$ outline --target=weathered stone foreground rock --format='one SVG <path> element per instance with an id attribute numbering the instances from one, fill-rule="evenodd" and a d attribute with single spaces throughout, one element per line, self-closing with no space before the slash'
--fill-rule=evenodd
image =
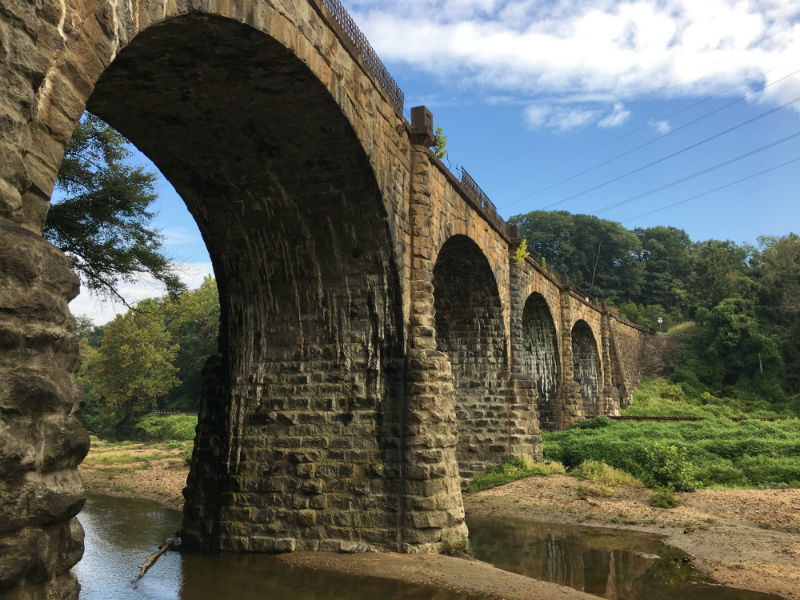
<path id="1" fill-rule="evenodd" d="M 72 374 L 78 366 L 77 344 L 69 332 L 67 303 L 79 290 L 65 258 L 39 236 L 65 144 L 85 107 L 125 134 L 158 165 L 194 214 L 214 264 L 222 302 L 220 353 L 210 359 L 185 509 L 186 540 L 200 548 L 254 551 L 370 549 L 421 552 L 436 550 L 443 539 L 465 537 L 460 479 L 505 458 L 538 452 L 540 412 L 550 428 L 616 409 L 629 398 L 636 377 L 643 333 L 571 291 L 565 278 L 533 262 L 517 265 L 508 259 L 517 241 L 486 200 L 460 183 L 429 153 L 430 123 L 407 124 L 397 103 L 319 0 L 0 0 L 0 343 L 0 592 L 11 598 L 76 598 L 78 587 L 68 571 L 82 553 L 82 532 L 73 517 L 81 507 L 82 490 L 76 468 L 89 442 L 73 415 L 81 399 Z"/>

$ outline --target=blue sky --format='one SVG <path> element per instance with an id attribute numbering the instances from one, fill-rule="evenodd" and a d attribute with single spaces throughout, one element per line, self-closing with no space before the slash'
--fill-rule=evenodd
<path id="1" fill-rule="evenodd" d="M 448 139 L 446 164 L 467 168 L 505 217 L 538 209 L 565 210 L 620 221 L 628 228 L 670 225 L 683 229 L 695 240 L 716 238 L 756 244 L 759 235 L 781 235 L 800 230 L 800 2 L 784 0 L 634 0 L 626 2 L 607 0 L 408 0 L 400 4 L 376 0 L 343 0 L 406 95 L 406 113 L 412 106 L 426 104 Z M 203 244 L 190 216 L 165 180 L 159 183 L 158 225 L 166 236 L 168 253 L 185 265 L 190 286 L 211 270 Z M 152 290 L 145 284 L 134 293 L 138 297 Z"/>

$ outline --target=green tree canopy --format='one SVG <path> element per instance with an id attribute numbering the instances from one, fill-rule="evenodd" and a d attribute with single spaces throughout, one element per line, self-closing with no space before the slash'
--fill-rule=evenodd
<path id="1" fill-rule="evenodd" d="M 635 301 L 648 305 L 659 305 L 669 312 L 675 309 L 685 309 L 687 297 L 686 282 L 692 267 L 691 253 L 693 245 L 686 231 L 672 227 L 657 226 L 649 228 L 638 228 L 633 231 L 642 244 L 639 259 L 644 264 L 644 274 L 640 292 Z"/>
<path id="2" fill-rule="evenodd" d="M 45 238 L 66 253 L 85 285 L 92 291 L 124 300 L 117 290 L 122 281 L 132 281 L 142 274 L 148 274 L 165 283 L 171 294 L 185 289 L 163 251 L 161 234 L 151 226 L 154 213 L 149 209 L 156 198 L 153 186 L 156 176 L 139 167 L 132 167 L 125 163 L 130 154 L 126 147 L 128 140 L 95 116 L 85 113 L 68 144 L 57 178 L 56 189 L 62 194 L 56 194 L 43 230 Z"/>
<path id="3" fill-rule="evenodd" d="M 575 215 L 565 212 L 534 211 L 529 213 L 512 217 L 509 222 L 520 226 L 521 234 L 528 242 L 531 249 L 544 257 L 549 265 L 569 276 L 574 287 L 578 290 L 612 302 L 618 302 L 636 295 L 641 287 L 644 269 L 639 259 L 641 244 L 638 237 L 620 224 L 588 215 Z"/>
<path id="4" fill-rule="evenodd" d="M 165 397 L 179 382 L 176 376 L 177 369 L 173 364 L 178 348 L 164 326 L 163 311 L 158 301 L 146 299 L 137 305 L 137 310 L 116 317 L 105 330 L 101 346 L 94 358 L 90 371 L 93 381 L 92 392 L 117 414 L 119 421 L 129 423 L 137 417 L 156 408 L 159 399 Z"/>
<path id="5" fill-rule="evenodd" d="M 220 311 L 219 298 L 215 279 L 208 275 L 198 289 L 185 292 L 174 298 L 167 298 L 164 302 L 164 312 L 165 326 L 172 339 L 179 347 L 174 363 L 181 383 L 170 392 L 162 407 L 171 410 L 198 410 L 202 385 L 202 368 L 209 357 L 218 351 L 218 334 Z"/>

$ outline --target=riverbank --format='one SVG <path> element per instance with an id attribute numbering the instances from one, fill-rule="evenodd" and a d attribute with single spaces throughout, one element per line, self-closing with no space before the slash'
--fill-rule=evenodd
<path id="1" fill-rule="evenodd" d="M 612 496 L 587 493 L 587 483 L 565 475 L 555 475 L 545 478 L 529 478 L 496 488 L 465 496 L 465 506 L 468 516 L 535 522 L 575 524 L 652 533 L 695 557 L 695 563 L 701 574 L 726 585 L 778 594 L 790 600 L 800 600 L 800 490 L 707 490 L 676 494 L 682 505 L 673 509 L 653 508 L 648 501 L 652 490 L 627 486 L 616 487 Z"/>
<path id="2" fill-rule="evenodd" d="M 188 473 L 188 464 L 187 459 L 191 451 L 191 442 L 163 442 L 159 443 L 109 442 L 93 439 L 89 453 L 79 469 L 86 491 L 113 496 L 144 498 L 154 500 L 170 508 L 181 510 L 184 502 L 182 493 Z"/>
<path id="3" fill-rule="evenodd" d="M 695 557 L 700 573 L 720 583 L 778 594 L 790 600 L 800 600 L 800 490 L 705 490 L 677 495 L 682 505 L 674 509 L 658 509 L 649 505 L 650 490 L 625 485 L 614 488 L 613 495 L 593 494 L 585 481 L 562 475 L 526 479 L 465 496 L 467 516 L 522 521 L 573 524 L 653 533 Z M 149 498 L 176 509 L 182 508 L 182 494 L 188 470 L 186 463 L 187 449 L 171 443 L 153 444 L 111 444 L 93 441 L 89 456 L 80 469 L 87 491 L 111 495 Z M 380 559 L 380 571 L 385 577 L 485 594 L 491 589 L 506 598 L 548 597 L 578 598 L 587 596 L 568 589 L 509 574 L 479 562 L 445 557 L 407 557 L 398 555 L 391 560 Z M 303 553 L 285 557 L 292 564 L 376 576 L 375 555 L 332 555 Z M 474 580 L 483 590 L 471 587 L 472 572 L 482 574 Z"/>

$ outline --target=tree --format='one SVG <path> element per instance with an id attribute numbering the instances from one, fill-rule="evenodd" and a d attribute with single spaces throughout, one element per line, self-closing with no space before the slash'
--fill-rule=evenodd
<path id="1" fill-rule="evenodd" d="M 174 270 L 172 263 L 164 256 L 162 248 L 163 240 L 159 232 L 152 227 L 153 212 L 148 209 L 156 198 L 153 186 L 156 176 L 139 167 L 131 167 L 124 162 L 129 155 L 124 137 L 93 115 L 85 113 L 68 144 L 57 178 L 56 189 L 65 195 L 55 200 L 50 209 L 43 231 L 44 238 L 66 253 L 85 285 L 92 291 L 126 301 L 118 292 L 119 283 L 132 280 L 143 274 L 148 274 L 165 283 L 170 294 L 185 289 Z"/>
<path id="2" fill-rule="evenodd" d="M 117 315 L 104 332 L 102 344 L 94 359 L 90 369 L 93 393 L 114 412 L 119 423 L 130 426 L 137 417 L 156 408 L 158 400 L 170 392 L 179 382 L 176 376 L 177 369 L 173 364 L 178 348 L 172 341 L 164 325 L 162 308 L 156 300 L 143 300 L 137 306 L 137 310 L 128 311 L 125 315 Z"/>
<path id="3" fill-rule="evenodd" d="M 711 310 L 726 298 L 736 295 L 750 298 L 752 291 L 752 282 L 748 277 L 748 261 L 754 249 L 746 245 L 740 246 L 731 241 L 709 240 L 695 244 L 692 253 L 692 271 L 688 278 L 687 285 L 689 296 L 690 310 L 695 311 L 701 307 Z"/>
<path id="4" fill-rule="evenodd" d="M 217 352 L 220 309 L 218 291 L 214 277 L 207 276 L 199 289 L 185 292 L 173 299 L 167 298 L 164 302 L 165 325 L 173 340 L 179 347 L 174 363 L 181 383 L 172 390 L 162 407 L 169 410 L 199 410 L 202 384 L 202 368 L 209 357 Z"/>
<path id="5" fill-rule="evenodd" d="M 635 296 L 640 289 L 644 268 L 638 259 L 641 248 L 639 240 L 634 234 L 618 223 L 587 215 L 573 215 L 567 212 L 534 211 L 523 215 L 514 216 L 508 221 L 520 226 L 521 236 L 528 241 L 530 248 L 545 258 L 547 264 L 569 276 L 575 288 L 602 299 L 618 303 Z"/>
<path id="6" fill-rule="evenodd" d="M 645 229 L 639 228 L 634 230 L 641 243 L 642 249 L 638 259 L 644 264 L 645 273 L 640 294 L 637 301 L 644 305 L 661 305 L 667 312 L 675 310 L 681 311 L 685 309 L 686 295 L 686 281 L 691 271 L 692 262 L 691 251 L 693 245 L 688 235 L 684 230 L 673 227 L 657 226 Z"/>

